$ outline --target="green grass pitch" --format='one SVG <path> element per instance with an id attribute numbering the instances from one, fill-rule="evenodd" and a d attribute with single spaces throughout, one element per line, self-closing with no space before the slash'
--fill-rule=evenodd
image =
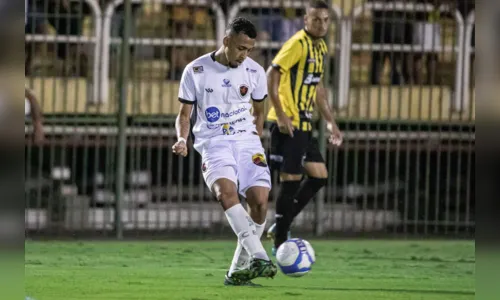
<path id="1" fill-rule="evenodd" d="M 277 300 L 282 299 L 355 300 L 396 299 L 455 300 L 475 298 L 475 245 L 473 241 L 400 241 L 310 240 L 317 254 L 317 261 L 311 273 L 301 278 L 291 278 L 280 273 L 273 279 L 256 279 L 264 287 L 227 287 L 223 285 L 224 275 L 231 261 L 236 242 L 224 241 L 87 242 L 25 242 L 25 293 L 37 300 L 137 300 L 175 299 L 198 300 L 220 299 L 227 300 L 236 299 Z M 270 245 L 266 241 L 265 245 L 268 250 Z"/>

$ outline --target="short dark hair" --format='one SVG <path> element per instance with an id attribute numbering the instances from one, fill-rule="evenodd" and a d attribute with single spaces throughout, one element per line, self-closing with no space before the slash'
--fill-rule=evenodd
<path id="1" fill-rule="evenodd" d="M 227 31 L 226 29 L 226 34 L 237 34 L 235 35 L 242 33 L 248 36 L 249 38 L 254 39 L 257 37 L 257 30 L 254 24 L 249 20 L 245 18 L 239 17 L 238 17 L 231 21 L 231 22 L 228 26 Z"/>
<path id="2" fill-rule="evenodd" d="M 312 0 L 314 1 L 310 1 L 307 7 L 310 9 L 310 8 L 321 9 L 329 9 L 329 6 L 327 2 L 322 0 Z"/>

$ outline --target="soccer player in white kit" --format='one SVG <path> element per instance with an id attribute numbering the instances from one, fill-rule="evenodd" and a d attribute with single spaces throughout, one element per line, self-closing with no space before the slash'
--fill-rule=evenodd
<path id="1" fill-rule="evenodd" d="M 229 223 L 238 238 L 238 243 L 231 266 L 225 277 L 224 285 L 255 285 L 250 281 L 257 277 L 274 277 L 278 270 L 269 258 L 260 240 L 265 225 L 269 192 L 271 188 L 270 172 L 260 138 L 264 124 L 264 101 L 267 96 L 267 80 L 264 68 L 247 56 L 254 47 L 257 33 L 255 26 L 245 18 L 236 18 L 229 25 L 220 49 L 196 59 L 186 66 L 181 79 L 178 98 L 181 103 L 176 123 L 177 141 L 173 147 L 173 152 L 186 157 L 188 150 L 186 143 L 190 130 L 190 118 L 195 119 L 192 131 L 194 138 L 194 147 L 201 155 L 204 180 L 224 210 Z M 248 205 L 248 213 L 241 205 L 238 194 L 246 198 Z"/>

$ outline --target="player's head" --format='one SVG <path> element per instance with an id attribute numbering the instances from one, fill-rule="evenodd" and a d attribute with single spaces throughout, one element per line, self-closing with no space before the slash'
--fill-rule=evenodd
<path id="1" fill-rule="evenodd" d="M 244 61 L 255 45 L 255 40 L 257 36 L 257 31 L 252 22 L 245 18 L 237 17 L 229 25 L 226 31 L 226 35 L 223 41 L 224 47 L 224 51 L 230 67 L 235 68 L 239 66 Z"/>
<path id="2" fill-rule="evenodd" d="M 316 38 L 320 38 L 324 37 L 327 33 L 328 28 L 330 20 L 329 7 L 327 2 L 319 0 L 313 0 L 308 4 L 305 16 L 304 17 L 305 28 L 309 34 Z"/>

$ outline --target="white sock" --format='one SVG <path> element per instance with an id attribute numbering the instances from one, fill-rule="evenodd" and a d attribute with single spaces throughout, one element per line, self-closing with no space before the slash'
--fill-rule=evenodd
<path id="1" fill-rule="evenodd" d="M 240 203 L 225 211 L 226 216 L 230 225 L 237 236 L 238 237 L 238 241 L 246 251 L 250 257 L 254 257 L 268 260 L 269 258 L 260 240 L 260 236 L 257 235 L 257 229 L 255 224 L 249 215 Z"/>
<path id="2" fill-rule="evenodd" d="M 246 250 L 242 247 L 241 243 L 238 241 L 236 249 L 233 258 L 228 274 L 228 276 L 232 276 L 230 275 L 236 270 L 244 268 L 247 263 L 249 262 L 250 256 Z M 259 224 L 255 223 L 256 230 L 258 238 L 260 239 L 264 231 L 266 222 L 265 220 L 263 224 Z"/>

